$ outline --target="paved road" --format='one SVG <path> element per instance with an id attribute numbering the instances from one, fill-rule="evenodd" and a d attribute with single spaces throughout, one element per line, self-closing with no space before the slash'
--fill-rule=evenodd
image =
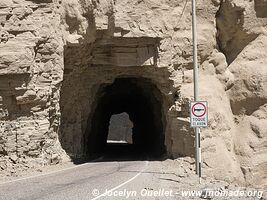
<path id="1" fill-rule="evenodd" d="M 137 179 L 144 180 L 145 177 L 141 177 L 143 172 L 147 169 L 149 161 L 122 161 L 120 162 L 116 161 L 114 162 L 107 162 L 89 163 L 83 164 L 73 168 L 44 175 L 0 184 L 0 199 L 11 200 L 19 199 L 22 200 L 26 200 L 47 199 L 45 200 L 74 199 L 80 200 L 85 199 L 94 199 L 97 194 L 101 195 L 107 191 L 127 187 L 133 183 Z M 101 196 L 97 199 L 113 199 Z M 91 194 L 94 190 L 95 196 Z M 134 184 L 131 188 L 136 188 Z"/>
<path id="2" fill-rule="evenodd" d="M 148 161 L 144 160 L 134 161 L 106 161 L 101 162 L 87 163 L 70 168 L 39 175 L 8 182 L 0 183 L 0 200 L 90 200 L 122 200 L 126 199 L 135 200 L 158 200 L 167 199 L 171 200 L 194 199 L 201 199 L 199 198 L 184 197 L 182 191 L 192 190 L 196 190 L 201 192 L 207 188 L 216 191 L 220 188 L 226 188 L 233 191 L 240 190 L 240 187 L 233 187 L 224 182 L 220 182 L 210 179 L 203 180 L 203 184 L 198 184 L 198 178 L 190 168 L 194 167 L 190 163 L 182 161 L 178 162 L 168 160 L 164 161 Z M 241 196 L 239 198 L 235 197 L 229 199 L 235 199 L 245 200 L 260 199 L 255 197 L 247 198 Z M 214 199 L 220 199 L 223 197 L 213 198 Z M 172 191 L 172 195 L 167 193 Z"/>

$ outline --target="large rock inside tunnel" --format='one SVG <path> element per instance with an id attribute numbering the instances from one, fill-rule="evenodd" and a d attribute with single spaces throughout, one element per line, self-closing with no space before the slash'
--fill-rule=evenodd
<path id="1" fill-rule="evenodd" d="M 134 143 L 132 141 L 132 132 L 133 124 L 131 120 L 130 119 L 128 114 L 124 112 L 123 112 L 119 114 L 113 114 L 110 119 L 109 126 L 107 142 L 125 142 L 130 144 Z"/>

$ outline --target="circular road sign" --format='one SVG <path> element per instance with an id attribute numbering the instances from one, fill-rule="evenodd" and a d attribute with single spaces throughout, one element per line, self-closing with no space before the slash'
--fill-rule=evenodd
<path id="1" fill-rule="evenodd" d="M 199 102 L 197 103 L 195 103 L 192 107 L 192 114 L 197 117 L 201 117 L 205 115 L 206 113 L 206 107 L 203 103 Z"/>

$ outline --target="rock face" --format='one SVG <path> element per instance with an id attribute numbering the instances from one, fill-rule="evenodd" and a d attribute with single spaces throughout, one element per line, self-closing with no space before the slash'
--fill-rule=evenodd
<path id="1" fill-rule="evenodd" d="M 146 131 L 153 129 L 155 136 L 148 134 L 144 141 L 151 143 L 153 147 L 164 146 L 166 153 L 171 157 L 194 156 L 193 131 L 190 127 L 188 103 L 193 99 L 192 68 L 191 4 L 182 0 L 133 1 L 91 0 L 1 0 L 0 6 L 0 173 L 10 173 L 39 165 L 55 164 L 67 160 L 87 156 L 92 145 L 101 146 L 104 136 L 98 136 L 93 132 L 107 131 L 108 126 L 100 127 L 99 121 L 107 124 L 112 113 L 105 116 L 101 113 L 114 112 L 108 104 L 113 102 L 124 113 L 123 106 L 144 120 L 143 124 L 136 119 L 141 126 L 133 131 L 133 143 L 140 141 L 140 135 L 136 134 L 144 126 Z M 201 100 L 209 100 L 209 127 L 202 131 L 204 173 L 232 182 L 262 185 L 266 183 L 267 155 L 266 139 L 267 107 L 267 21 L 266 0 L 199 0 L 197 5 L 200 81 Z M 136 107 L 133 111 L 121 99 L 116 99 L 116 95 L 127 96 L 126 100 Z M 151 115 L 141 115 L 138 106 L 146 109 Z M 118 83 L 125 83 L 125 88 L 119 85 L 116 90 Z"/>
<path id="2" fill-rule="evenodd" d="M 128 114 L 124 112 L 123 113 L 112 115 L 110 119 L 109 129 L 108 136 L 108 140 L 119 141 L 128 142 L 126 143 L 132 144 L 132 132 L 133 124 L 130 119 Z"/>

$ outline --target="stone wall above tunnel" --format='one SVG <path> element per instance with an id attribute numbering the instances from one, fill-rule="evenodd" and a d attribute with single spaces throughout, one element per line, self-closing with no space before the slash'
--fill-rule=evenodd
<path id="1" fill-rule="evenodd" d="M 152 66 L 157 65 L 158 51 L 160 39 L 158 38 L 141 37 L 135 38 L 114 37 L 110 39 L 97 39 L 93 45 L 92 50 L 92 62 L 91 60 L 92 65 L 100 65 L 123 66 L 127 67 L 134 66 Z"/>

